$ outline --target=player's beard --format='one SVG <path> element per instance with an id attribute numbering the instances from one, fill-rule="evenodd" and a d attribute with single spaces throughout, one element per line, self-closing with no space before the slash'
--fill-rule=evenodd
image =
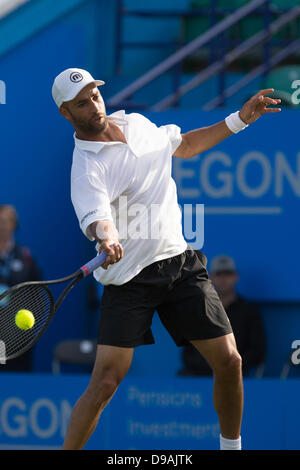
<path id="1" fill-rule="evenodd" d="M 102 118 L 100 122 L 95 122 L 95 118 L 98 116 L 95 116 L 88 121 L 83 119 L 78 118 L 75 116 L 69 111 L 72 117 L 74 127 L 78 129 L 86 134 L 86 133 L 90 134 L 94 136 L 99 134 L 101 133 L 107 128 L 108 122 L 107 115 L 106 117 L 105 115 L 103 120 Z"/>

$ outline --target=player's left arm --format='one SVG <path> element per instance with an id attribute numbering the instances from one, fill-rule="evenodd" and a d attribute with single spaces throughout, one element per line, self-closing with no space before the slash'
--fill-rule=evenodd
<path id="1" fill-rule="evenodd" d="M 199 154 L 215 146 L 233 133 L 228 127 L 225 120 L 211 126 L 190 131 L 182 135 L 182 142 L 176 150 L 174 156 L 182 158 L 189 158 Z M 247 125 L 251 124 L 254 122 L 264 114 L 269 113 L 275 113 L 282 110 L 279 108 L 268 108 L 268 105 L 276 105 L 280 103 L 281 99 L 273 99 L 264 95 L 274 92 L 274 89 L 267 89 L 260 91 L 244 104 L 242 108 L 239 112 L 240 119 Z"/>

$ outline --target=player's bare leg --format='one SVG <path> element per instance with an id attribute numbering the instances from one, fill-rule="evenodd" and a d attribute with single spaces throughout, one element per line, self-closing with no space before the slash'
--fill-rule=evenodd
<path id="1" fill-rule="evenodd" d="M 224 336 L 207 340 L 190 341 L 205 358 L 213 370 L 214 378 L 214 393 L 213 397 L 215 410 L 218 414 L 221 434 L 224 438 L 231 439 L 238 439 L 241 432 L 241 426 L 243 407 L 243 390 L 242 375 L 241 358 L 237 350 L 235 340 L 233 334 L 229 334 Z"/>
<path id="2" fill-rule="evenodd" d="M 82 449 L 92 434 L 96 427 L 102 411 L 109 402 L 116 391 L 120 383 L 127 373 L 130 367 L 134 350 L 133 348 L 123 348 L 111 346 L 99 345 L 97 350 L 97 354 L 95 364 L 90 382 L 86 390 L 76 403 L 72 411 L 68 428 L 63 446 L 63 450 L 77 450 Z"/>

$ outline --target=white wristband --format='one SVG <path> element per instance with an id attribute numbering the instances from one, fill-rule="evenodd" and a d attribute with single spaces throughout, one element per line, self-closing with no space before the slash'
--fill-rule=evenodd
<path id="1" fill-rule="evenodd" d="M 230 130 L 231 132 L 236 133 L 240 132 L 240 131 L 245 129 L 248 125 L 242 121 L 239 115 L 239 111 L 238 111 L 234 113 L 233 113 L 226 117 L 225 121 L 227 126 Z"/>

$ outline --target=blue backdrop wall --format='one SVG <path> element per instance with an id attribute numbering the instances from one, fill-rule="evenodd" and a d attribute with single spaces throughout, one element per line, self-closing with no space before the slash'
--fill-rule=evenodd
<path id="1" fill-rule="evenodd" d="M 102 414 L 100 423 L 85 449 L 102 450 L 161 450 L 165 449 L 188 450 L 219 450 L 219 429 L 218 418 L 213 408 L 212 397 L 213 384 L 212 379 L 179 378 L 175 379 L 149 378 L 134 378 L 126 377 L 119 387 L 117 392 Z M 83 393 L 88 383 L 88 378 L 84 376 L 52 376 L 39 374 L 31 376 L 5 374 L 0 376 L 1 393 L 0 400 L 0 449 L 52 449 L 61 447 L 72 408 L 79 395 Z M 274 379 L 264 379 L 260 380 L 246 379 L 245 384 L 245 401 L 242 431 L 242 447 L 247 450 L 299 450 L 299 436 L 296 416 L 299 415 L 299 380 L 282 381 Z"/>

